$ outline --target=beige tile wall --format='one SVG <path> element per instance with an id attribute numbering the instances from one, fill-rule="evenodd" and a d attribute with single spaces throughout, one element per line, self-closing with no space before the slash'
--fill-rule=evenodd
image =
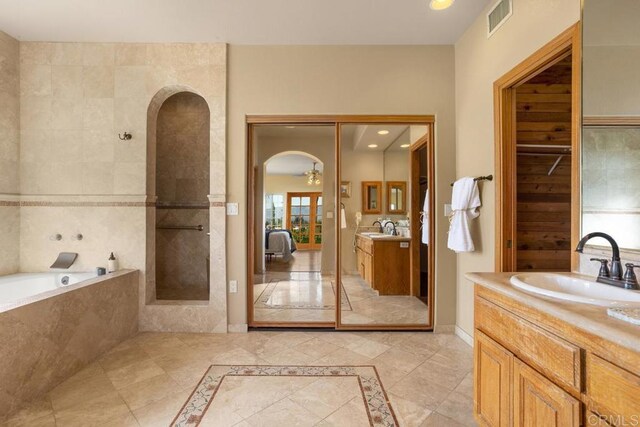
<path id="1" fill-rule="evenodd" d="M 158 111 L 168 92 L 189 91 L 203 96 L 210 110 L 210 175 L 208 192 L 222 205 L 211 209 L 224 211 L 225 177 L 226 84 L 226 46 L 222 44 L 159 44 L 22 42 L 20 46 L 20 136 L 21 140 L 20 189 L 22 199 L 52 202 L 57 206 L 23 206 L 20 249 L 23 256 L 22 271 L 46 271 L 59 251 L 68 250 L 81 254 L 73 269 L 84 270 L 103 264 L 111 250 L 117 254 L 121 265 L 141 270 L 140 329 L 226 331 L 226 275 L 224 262 L 213 261 L 225 258 L 225 244 L 211 245 L 211 299 L 215 304 L 186 308 L 173 305 L 155 305 L 153 273 L 147 278 L 145 271 L 154 272 L 155 249 L 155 215 L 149 215 L 144 201 L 155 201 L 155 176 L 146 172 L 155 170 L 155 124 Z M 225 215 L 212 215 L 210 221 L 212 235 L 221 236 L 224 243 Z M 99 200 L 99 206 L 72 206 L 88 200 Z M 121 141 L 117 135 L 126 131 L 133 134 L 131 141 Z M 64 235 L 63 241 L 50 241 L 49 236 L 58 232 Z M 86 237 L 81 241 L 71 240 L 71 236 L 79 231 Z M 192 318 L 206 319 L 198 324 L 187 318 L 197 312 Z M 133 200 L 133 206 L 117 206 Z"/>
<path id="2" fill-rule="evenodd" d="M 0 30 L 0 237 L 0 275 L 15 273 L 19 267 L 19 209 L 16 205 L 16 198 L 11 196 L 18 193 L 19 189 L 19 69 L 19 42 Z"/>
<path id="3" fill-rule="evenodd" d="M 0 370 L 0 420 L 25 402 L 39 397 L 87 365 L 108 350 L 136 333 L 138 324 L 137 285 L 137 272 L 120 272 L 116 277 L 4 312 L 0 314 L 0 366 L 12 368 Z"/>

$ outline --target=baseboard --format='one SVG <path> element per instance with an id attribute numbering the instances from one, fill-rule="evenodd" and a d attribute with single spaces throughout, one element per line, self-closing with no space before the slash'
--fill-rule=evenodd
<path id="1" fill-rule="evenodd" d="M 436 325 L 434 328 L 434 333 L 443 334 L 454 334 L 455 332 L 455 325 Z"/>
<path id="2" fill-rule="evenodd" d="M 233 333 L 247 333 L 248 331 L 248 325 L 246 324 L 229 324 L 228 327 L 228 332 Z"/>
<path id="3" fill-rule="evenodd" d="M 457 326 L 455 326 L 455 335 L 456 335 L 460 338 L 466 343 L 470 346 L 473 347 L 473 337 L 464 331 L 464 330 Z"/>

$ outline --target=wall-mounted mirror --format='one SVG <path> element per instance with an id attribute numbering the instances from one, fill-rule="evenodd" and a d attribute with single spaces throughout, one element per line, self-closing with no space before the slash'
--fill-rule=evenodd
<path id="1" fill-rule="evenodd" d="M 382 182 L 378 181 L 362 181 L 362 212 L 365 214 L 380 214 L 382 211 Z"/>
<path id="2" fill-rule="evenodd" d="M 387 214 L 406 214 L 406 181 L 387 181 L 386 185 L 387 187 Z"/>
<path id="3" fill-rule="evenodd" d="M 583 19 L 583 116 L 582 171 L 582 235 L 598 230 L 611 234 L 623 249 L 640 250 L 640 72 L 640 32 L 637 27 L 640 16 L 640 2 L 636 0 L 584 0 Z M 604 240 L 600 241 L 593 239 L 593 245 L 607 245 Z"/>

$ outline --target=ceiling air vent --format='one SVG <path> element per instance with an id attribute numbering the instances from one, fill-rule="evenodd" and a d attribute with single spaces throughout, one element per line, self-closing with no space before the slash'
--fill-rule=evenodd
<path id="1" fill-rule="evenodd" d="M 512 14 L 512 0 L 499 0 L 491 9 L 487 15 L 488 31 L 488 38 L 492 36 L 509 18 Z"/>

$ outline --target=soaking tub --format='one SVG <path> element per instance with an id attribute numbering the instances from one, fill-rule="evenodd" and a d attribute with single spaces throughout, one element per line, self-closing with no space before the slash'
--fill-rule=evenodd
<path id="1" fill-rule="evenodd" d="M 82 286 L 86 286 L 92 283 L 87 281 L 99 277 L 94 273 L 19 273 L 5 276 L 0 276 L 0 312 L 1 312 L 75 289 Z"/>
<path id="2" fill-rule="evenodd" d="M 0 425 L 4 418 L 31 400 L 39 398 L 92 362 L 119 343 L 136 334 L 138 327 L 138 270 L 122 270 L 117 272 L 98 277 L 95 273 L 23 273 L 0 277 L 0 412 Z"/>

